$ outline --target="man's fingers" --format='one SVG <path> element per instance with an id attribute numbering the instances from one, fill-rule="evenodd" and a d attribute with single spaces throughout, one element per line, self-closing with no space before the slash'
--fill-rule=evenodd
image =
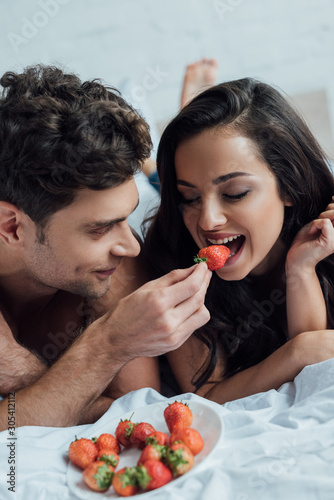
<path id="1" fill-rule="evenodd" d="M 146 288 L 154 288 L 152 287 L 161 288 L 171 286 L 176 283 L 182 281 L 192 274 L 197 266 L 196 264 L 190 268 L 180 269 L 176 269 L 163 276 L 151 281 L 143 286 Z"/>
<path id="2" fill-rule="evenodd" d="M 171 308 L 173 306 L 175 307 L 197 294 L 197 293 L 204 285 L 206 290 L 210 281 L 212 274 L 212 272 L 208 270 L 206 263 L 201 263 L 196 265 L 192 273 L 185 279 L 181 281 L 175 283 L 171 286 L 166 291 L 169 295 L 169 299 L 170 299 L 168 304 Z"/>
<path id="3" fill-rule="evenodd" d="M 181 346 L 193 333 L 194 331 L 203 326 L 210 320 L 210 314 L 206 307 L 203 304 L 197 311 L 185 320 L 175 332 L 175 337 L 172 342 L 173 346 L 170 350 L 174 350 Z"/>
<path id="4" fill-rule="evenodd" d="M 202 282 L 200 289 L 197 292 L 166 312 L 164 319 L 164 326 L 168 331 L 178 333 L 184 330 L 184 326 L 190 322 L 194 323 L 194 327 L 193 331 L 207 322 L 210 316 L 204 305 L 205 295 L 209 284 L 207 279 Z M 199 312 L 204 316 L 202 323 L 198 323 L 199 319 Z"/>
<path id="5" fill-rule="evenodd" d="M 208 270 L 206 263 L 201 263 L 185 269 L 177 269 L 157 279 L 151 281 L 143 285 L 142 289 L 149 290 L 159 293 L 159 296 L 162 297 L 168 307 L 172 307 L 185 300 L 190 296 L 197 292 L 203 281 L 211 278 L 212 272 Z"/>

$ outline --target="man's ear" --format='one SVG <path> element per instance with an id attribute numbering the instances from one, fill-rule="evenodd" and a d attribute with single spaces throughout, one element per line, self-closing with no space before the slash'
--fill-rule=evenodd
<path id="1" fill-rule="evenodd" d="M 21 238 L 20 224 L 21 222 L 22 213 L 16 206 L 6 202 L 0 200 L 0 239 L 9 245 L 15 245 L 20 242 Z"/>

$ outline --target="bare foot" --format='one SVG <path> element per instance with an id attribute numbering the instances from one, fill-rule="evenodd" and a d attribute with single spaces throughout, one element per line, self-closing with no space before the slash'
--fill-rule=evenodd
<path id="1" fill-rule="evenodd" d="M 181 98 L 181 108 L 183 108 L 190 100 L 203 91 L 215 84 L 218 64 L 215 59 L 203 59 L 187 66 L 185 74 Z"/>

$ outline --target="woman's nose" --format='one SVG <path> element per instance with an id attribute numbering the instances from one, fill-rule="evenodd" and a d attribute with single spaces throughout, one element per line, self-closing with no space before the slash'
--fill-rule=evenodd
<path id="1" fill-rule="evenodd" d="M 216 201 L 210 201 L 202 204 L 201 211 L 199 219 L 199 224 L 202 229 L 208 231 L 213 229 L 218 226 L 226 224 L 227 220 L 226 214 L 221 204 Z"/>

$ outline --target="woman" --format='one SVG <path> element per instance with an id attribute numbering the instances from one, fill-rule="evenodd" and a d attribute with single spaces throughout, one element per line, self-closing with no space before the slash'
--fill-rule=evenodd
<path id="1" fill-rule="evenodd" d="M 334 356 L 334 314 L 334 227 L 333 178 L 320 147 L 305 124 L 278 91 L 266 84 L 247 78 L 213 87 L 199 95 L 180 111 L 164 131 L 158 150 L 157 164 L 161 185 L 161 205 L 148 230 L 145 246 L 148 266 L 153 279 L 175 268 L 189 266 L 200 248 L 214 244 L 224 244 L 230 247 L 231 255 L 224 267 L 214 273 L 208 290 L 206 303 L 212 318 L 205 327 L 195 332 L 183 346 L 168 355 L 168 360 L 182 392 L 194 391 L 219 403 L 278 387 L 283 383 L 292 380 L 305 365 L 315 363 Z"/>

